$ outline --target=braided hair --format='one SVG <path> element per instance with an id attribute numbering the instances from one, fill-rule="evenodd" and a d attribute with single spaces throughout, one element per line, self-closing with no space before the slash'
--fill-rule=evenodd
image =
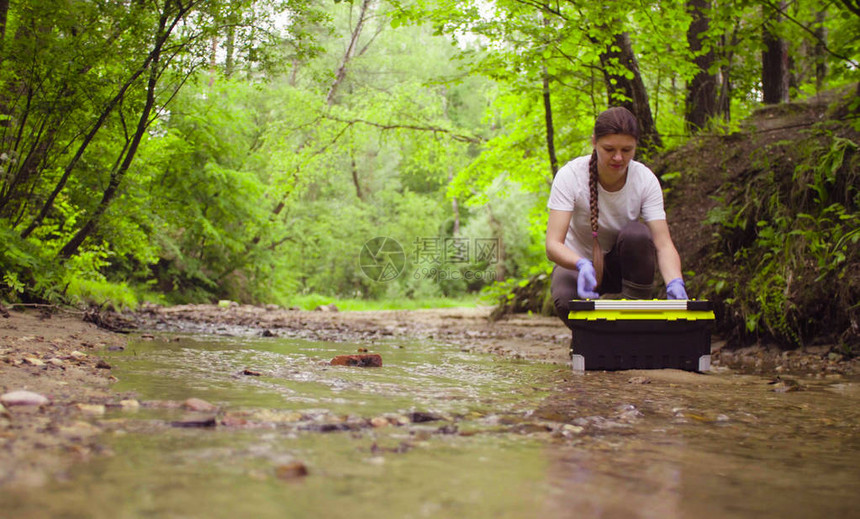
<path id="1" fill-rule="evenodd" d="M 630 135 L 638 141 L 640 135 L 636 118 L 629 110 L 623 107 L 612 107 L 600 114 L 595 121 L 593 137 L 595 142 L 600 138 L 607 135 L 618 134 Z M 598 198 L 598 156 L 596 146 L 592 153 L 589 164 L 589 190 L 590 218 L 593 240 L 593 263 L 596 273 L 597 288 L 601 284 L 604 268 L 603 252 L 598 240 L 598 219 L 599 215 Z"/>

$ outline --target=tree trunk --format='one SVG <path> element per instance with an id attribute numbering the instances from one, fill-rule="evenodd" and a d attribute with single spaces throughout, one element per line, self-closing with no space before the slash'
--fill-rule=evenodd
<path id="1" fill-rule="evenodd" d="M 815 30 L 815 34 L 817 37 L 817 41 L 813 49 L 814 71 L 816 82 L 816 92 L 820 92 L 827 74 L 827 54 L 824 42 L 826 42 L 828 34 L 824 24 L 826 17 L 826 11 L 818 11 L 816 15 L 816 21 L 818 25 Z"/>
<path id="2" fill-rule="evenodd" d="M 154 51 L 148 55 L 139 69 L 135 71 L 121 87 L 117 94 L 113 97 L 103 109 L 97 120 L 82 141 L 80 145 L 64 169 L 63 174 L 52 192 L 45 201 L 38 214 L 27 228 L 22 233 L 22 238 L 27 238 L 41 223 L 51 209 L 55 200 L 64 188 L 73 171 L 89 146 L 113 111 L 124 99 L 127 92 L 147 69 L 151 66 L 156 55 Z M 160 48 L 165 42 L 160 40 L 156 45 Z"/>
<path id="3" fill-rule="evenodd" d="M 229 78 L 233 75 L 235 64 L 235 27 L 231 24 L 228 28 L 225 44 L 225 77 Z"/>
<path id="4" fill-rule="evenodd" d="M 544 66 L 542 71 L 543 93 L 543 101 L 545 113 L 546 141 L 551 174 L 554 178 L 558 169 L 558 164 L 554 142 L 554 127 L 551 103 L 550 87 L 549 78 L 545 67 Z"/>
<path id="5" fill-rule="evenodd" d="M 342 59 L 334 80 L 331 86 L 326 97 L 326 102 L 330 107 L 334 102 L 334 98 L 338 89 L 345 78 L 348 65 L 355 53 L 358 42 L 372 2 L 374 0 L 363 0 L 361 5 L 358 19 L 351 35 L 350 41 Z"/>
<path id="6" fill-rule="evenodd" d="M 117 192 L 124 177 L 133 162 L 140 143 L 150 123 L 150 116 L 155 104 L 156 89 L 160 75 L 159 64 L 162 51 L 176 25 L 188 12 L 194 4 L 183 5 L 177 2 L 178 10 L 172 17 L 168 15 L 172 2 L 166 2 L 163 7 L 163 12 L 156 37 L 154 46 L 147 59 L 149 63 L 149 74 L 146 93 L 146 101 L 139 117 L 137 127 L 129 145 L 124 151 L 125 155 L 119 165 L 112 171 L 110 181 L 95 211 L 79 230 L 59 252 L 57 257 L 67 259 L 75 255 L 80 247 L 96 228 Z"/>
<path id="7" fill-rule="evenodd" d="M 460 233 L 460 217 L 458 197 L 454 196 L 451 201 L 452 203 L 453 223 L 452 230 L 452 236 L 458 237 Z M 449 186 L 453 179 L 453 166 L 449 165 L 448 174 L 448 180 Z"/>
<path id="8" fill-rule="evenodd" d="M 789 58 L 787 41 L 781 38 L 773 31 L 772 26 L 780 22 L 781 16 L 777 11 L 763 6 L 763 14 L 772 22 L 764 24 L 762 37 L 765 48 L 762 52 L 762 80 L 763 102 L 767 104 L 785 103 L 789 101 Z M 784 1 L 780 7 L 785 8 Z"/>
<path id="9" fill-rule="evenodd" d="M 716 76 L 709 71 L 714 62 L 714 53 L 711 48 L 705 49 L 702 41 L 709 29 L 710 21 L 707 12 L 710 6 L 709 0 L 688 0 L 688 7 L 693 19 L 687 33 L 687 39 L 690 49 L 694 56 L 694 62 L 698 71 L 688 85 L 687 96 L 686 122 L 689 129 L 693 132 L 704 128 L 708 120 L 718 114 L 716 99 Z"/>
<path id="10" fill-rule="evenodd" d="M 623 106 L 627 108 L 636 116 L 641 136 L 640 141 L 640 149 L 645 152 L 654 151 L 663 145 L 652 116 L 647 93 L 632 46 L 628 33 L 624 32 L 613 35 L 613 39 L 600 56 L 601 63 L 608 95 L 609 106 Z M 628 79 L 619 67 L 626 69 L 633 74 L 633 79 Z"/>
<path id="11" fill-rule="evenodd" d="M 355 153 L 354 149 L 350 149 L 350 158 L 352 178 L 356 192 L 357 198 L 362 201 L 364 201 L 364 199 L 362 191 L 356 162 L 355 157 Z"/>

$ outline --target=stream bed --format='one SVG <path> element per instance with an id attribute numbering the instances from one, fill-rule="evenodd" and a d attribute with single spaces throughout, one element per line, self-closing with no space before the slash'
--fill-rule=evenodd
<path id="1" fill-rule="evenodd" d="M 107 429 L 109 454 L 76 466 L 67 478 L 40 489 L 0 493 L 0 516 L 17 518 L 58 517 L 143 517 L 508 518 L 603 517 L 610 518 L 857 517 L 860 499 L 860 380 L 836 374 L 813 377 L 747 375 L 727 370 L 702 375 L 671 370 L 573 373 L 569 368 L 465 351 L 456 346 L 427 340 L 338 343 L 292 339 L 176 335 L 152 340 L 134 339 L 124 351 L 103 353 L 118 381 L 113 390 L 134 393 L 141 407 L 110 408 L 105 415 L 91 418 Z M 331 358 L 365 349 L 383 356 L 382 368 L 331 366 Z M 216 405 L 217 409 L 182 407 L 190 397 Z"/>

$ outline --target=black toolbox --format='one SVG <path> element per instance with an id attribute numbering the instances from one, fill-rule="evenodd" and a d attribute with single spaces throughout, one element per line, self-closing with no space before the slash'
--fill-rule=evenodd
<path id="1" fill-rule="evenodd" d="M 572 300 L 570 304 L 569 318 L 574 329 L 571 344 L 571 358 L 574 371 L 677 368 L 682 370 L 703 372 L 710 370 L 710 331 L 715 318 L 710 301 L 686 300 Z"/>

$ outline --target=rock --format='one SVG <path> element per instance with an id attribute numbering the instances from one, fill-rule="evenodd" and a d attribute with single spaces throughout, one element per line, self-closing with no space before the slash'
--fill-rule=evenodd
<path id="1" fill-rule="evenodd" d="M 84 359 L 88 356 L 86 354 L 78 351 L 72 351 L 69 355 L 69 357 L 75 360 L 79 361 Z"/>
<path id="2" fill-rule="evenodd" d="M 265 329 L 261 334 L 262 337 L 278 337 L 278 335 L 270 330 L 269 329 Z"/>
<path id="3" fill-rule="evenodd" d="M 431 413 L 421 412 L 414 412 L 409 415 L 411 423 L 420 423 L 433 421 L 437 421 L 443 419 L 439 416 Z"/>
<path id="4" fill-rule="evenodd" d="M 24 357 L 23 359 L 24 363 L 39 367 L 44 366 L 45 366 L 45 362 L 37 358 L 31 357 Z"/>
<path id="5" fill-rule="evenodd" d="M 386 427 L 390 425 L 390 423 L 388 419 L 384 417 L 375 417 L 370 420 L 371 425 L 375 428 L 377 428 Z"/>
<path id="6" fill-rule="evenodd" d="M 241 373 L 242 375 L 251 376 L 260 376 L 263 374 L 260 372 L 245 368 Z"/>
<path id="7" fill-rule="evenodd" d="M 628 383 L 633 384 L 650 384 L 652 380 L 648 378 L 643 376 L 636 376 L 636 377 L 629 378 Z"/>
<path id="8" fill-rule="evenodd" d="M 330 312 L 338 312 L 339 310 L 337 306 L 333 303 L 330 304 L 317 306 L 314 310 L 315 311 Z"/>
<path id="9" fill-rule="evenodd" d="M 201 428 L 214 427 L 217 425 L 216 416 L 209 414 L 190 414 L 179 420 L 171 422 L 171 426 L 183 428 Z"/>
<path id="10" fill-rule="evenodd" d="M 359 354 L 357 355 L 343 355 L 337 356 L 331 360 L 330 364 L 333 365 L 352 366 L 363 367 L 382 367 L 382 359 L 380 354 Z"/>
<path id="11" fill-rule="evenodd" d="M 584 431 L 584 427 L 576 425 L 569 424 L 565 424 L 561 429 L 562 433 L 566 435 L 576 435 L 580 434 Z"/>
<path id="12" fill-rule="evenodd" d="M 63 436 L 67 438 L 84 439 L 93 436 L 102 432 L 100 428 L 86 422 L 81 421 L 77 421 L 72 424 L 65 426 L 60 426 L 57 431 Z"/>
<path id="13" fill-rule="evenodd" d="M 140 408 L 140 401 L 133 399 L 127 399 L 120 401 L 120 407 L 124 410 L 135 411 Z"/>
<path id="14" fill-rule="evenodd" d="M 125 347 L 121 345 L 112 345 L 107 347 L 107 350 L 111 352 L 121 351 L 125 351 Z"/>
<path id="15" fill-rule="evenodd" d="M 47 364 L 50 364 L 57 367 L 60 367 L 64 365 L 64 363 L 61 359 L 57 358 L 51 358 L 46 361 Z"/>
<path id="16" fill-rule="evenodd" d="M 275 474 L 279 479 L 286 480 L 290 480 L 300 478 L 307 476 L 309 472 L 305 464 L 300 461 L 295 461 L 280 465 L 275 468 Z"/>
<path id="17" fill-rule="evenodd" d="M 21 390 L 6 393 L 0 396 L 0 403 L 10 407 L 15 406 L 40 406 L 49 404 L 50 400 L 46 397 L 37 393 Z"/>
<path id="18" fill-rule="evenodd" d="M 111 367 L 107 362 L 102 359 L 99 359 L 95 367 L 99 369 L 111 369 Z"/>
<path id="19" fill-rule="evenodd" d="M 435 431 L 440 434 L 451 435 L 459 433 L 459 427 L 455 424 L 448 424 L 441 427 Z"/>
<path id="20" fill-rule="evenodd" d="M 189 398 L 183 402 L 182 407 L 186 409 L 191 411 L 204 412 L 216 411 L 218 407 L 204 400 L 196 398 Z"/>
<path id="21" fill-rule="evenodd" d="M 104 415 L 105 411 L 105 406 L 100 404 L 91 404 L 79 403 L 75 404 L 75 408 L 82 412 L 82 413 L 94 416 L 99 416 Z"/>

